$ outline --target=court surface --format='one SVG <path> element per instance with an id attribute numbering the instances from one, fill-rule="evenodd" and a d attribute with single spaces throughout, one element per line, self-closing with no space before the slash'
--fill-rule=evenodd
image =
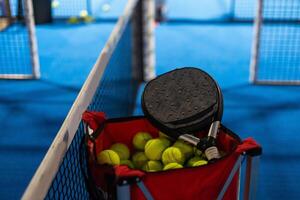
<path id="1" fill-rule="evenodd" d="M 170 22 L 157 26 L 156 35 L 157 73 L 160 74 L 177 67 L 188 66 L 200 67 L 212 75 L 218 82 L 224 94 L 224 113 L 223 124 L 244 138 L 253 136 L 263 147 L 263 154 L 261 161 L 257 199 L 300 199 L 300 195 L 298 191 L 300 175 L 300 154 L 298 130 L 298 125 L 300 114 L 300 87 L 290 86 L 256 86 L 249 84 L 249 67 L 252 36 L 252 24 L 226 23 L 198 23 Z M 28 81 L 10 81 L 0 80 L 0 118 L 1 122 L 0 147 L 0 193 L 1 199 L 19 199 L 47 150 L 62 123 L 90 70 L 107 39 L 115 23 L 111 22 L 85 25 L 68 25 L 61 23 L 37 26 L 37 33 L 41 64 L 42 80 Z M 225 15 L 221 6 L 213 1 L 193 1 L 194 6 L 188 5 L 188 16 L 184 15 L 182 3 L 175 3 L 170 6 L 170 15 L 173 19 L 187 17 L 193 19 L 209 19 L 213 17 L 221 18 Z M 135 114 L 142 114 L 139 95 L 137 99 Z M 208 6 L 212 12 L 208 13 Z"/>

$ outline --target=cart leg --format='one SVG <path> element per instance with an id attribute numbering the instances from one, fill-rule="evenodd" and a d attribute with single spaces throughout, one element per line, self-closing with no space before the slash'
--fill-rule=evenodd
<path id="1" fill-rule="evenodd" d="M 224 185 L 217 198 L 217 200 L 222 200 L 224 195 L 228 188 L 235 174 L 238 172 L 240 173 L 240 168 L 243 158 L 242 154 L 237 160 L 233 167 L 233 168 L 230 173 Z M 239 192 L 240 191 L 236 192 L 239 193 Z"/>
<path id="2" fill-rule="evenodd" d="M 241 186 L 241 182 L 242 170 L 240 165 L 239 171 L 238 174 L 239 172 L 238 186 L 237 194 L 236 199 L 239 200 L 240 198 Z"/>
<path id="3" fill-rule="evenodd" d="M 247 159 L 245 179 L 244 198 L 242 199 L 249 200 L 255 200 L 256 198 L 257 183 L 258 179 L 259 164 L 260 156 L 247 156 Z"/>
<path id="4" fill-rule="evenodd" d="M 122 185 L 118 185 L 117 188 L 117 199 L 120 200 L 130 200 L 130 186 L 129 184 L 126 184 Z"/>

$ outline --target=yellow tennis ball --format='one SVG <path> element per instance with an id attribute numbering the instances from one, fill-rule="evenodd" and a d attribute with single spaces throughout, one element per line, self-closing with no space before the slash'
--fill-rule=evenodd
<path id="1" fill-rule="evenodd" d="M 165 165 L 163 169 L 164 170 L 176 169 L 183 168 L 183 166 L 181 164 L 177 163 L 170 163 L 166 165 Z"/>
<path id="2" fill-rule="evenodd" d="M 79 19 L 76 17 L 70 17 L 67 22 L 71 24 L 75 24 L 79 23 Z"/>
<path id="3" fill-rule="evenodd" d="M 191 158 L 190 158 L 187 163 L 188 168 L 189 167 L 192 167 L 195 162 L 203 160 L 203 158 L 199 156 L 195 156 Z"/>
<path id="4" fill-rule="evenodd" d="M 152 140 L 152 136 L 149 133 L 145 132 L 138 132 L 134 137 L 132 143 L 133 141 L 133 146 L 138 150 L 144 150 L 146 144 L 151 138 Z"/>
<path id="5" fill-rule="evenodd" d="M 180 150 L 179 148 L 175 147 L 170 147 L 168 148 L 163 152 L 162 157 L 162 163 L 163 161 L 164 165 L 167 165 L 169 163 L 176 163 L 183 164 L 185 160 L 184 155 Z"/>
<path id="6" fill-rule="evenodd" d="M 60 4 L 61 3 L 57 0 L 53 0 L 51 3 L 51 7 L 54 8 L 58 8 Z"/>
<path id="7" fill-rule="evenodd" d="M 112 150 L 105 150 L 101 152 L 97 155 L 97 160 L 99 164 L 104 164 L 115 165 L 119 165 L 120 163 L 120 159 L 117 153 Z"/>
<path id="8" fill-rule="evenodd" d="M 208 163 L 206 160 L 198 160 L 200 161 L 196 161 L 195 164 L 194 162 L 192 166 L 195 167 L 205 165 Z"/>
<path id="9" fill-rule="evenodd" d="M 90 16 L 85 16 L 84 18 L 83 16 L 83 21 L 86 23 L 90 23 L 94 21 L 94 18 Z"/>
<path id="10" fill-rule="evenodd" d="M 134 169 L 135 167 L 133 163 L 129 160 L 120 160 L 120 165 L 127 165 L 129 168 Z"/>
<path id="11" fill-rule="evenodd" d="M 144 152 L 138 152 L 136 153 L 132 156 L 132 160 L 135 167 L 139 169 L 141 169 L 144 164 L 148 161 L 148 159 Z"/>
<path id="12" fill-rule="evenodd" d="M 152 139 L 147 142 L 145 146 L 145 153 L 149 160 L 161 160 L 162 154 L 167 147 L 168 147 L 162 139 L 156 138 L 157 139 Z"/>
<path id="13" fill-rule="evenodd" d="M 192 146 L 189 144 L 181 140 L 177 140 L 173 145 L 173 147 L 176 147 L 180 149 L 183 154 L 184 154 L 186 158 L 191 158 L 189 157 L 193 156 L 194 151 L 193 150 L 193 146 Z"/>
<path id="14" fill-rule="evenodd" d="M 88 11 L 86 10 L 81 10 L 79 14 L 81 18 L 87 17 L 88 15 Z"/>
<path id="15" fill-rule="evenodd" d="M 161 162 L 157 161 L 149 161 L 143 165 L 142 169 L 145 171 L 150 172 L 161 171 L 163 168 L 163 164 L 162 166 Z"/>
<path id="16" fill-rule="evenodd" d="M 121 160 L 128 160 L 130 156 L 130 152 L 128 148 L 125 144 L 120 143 L 116 143 L 114 144 L 109 148 L 112 150 L 116 152 L 119 156 Z"/>

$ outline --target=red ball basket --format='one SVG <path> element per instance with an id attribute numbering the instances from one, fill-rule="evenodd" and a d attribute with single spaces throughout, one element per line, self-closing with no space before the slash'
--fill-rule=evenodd
<path id="1" fill-rule="evenodd" d="M 212 163 L 203 166 L 195 167 L 188 167 L 166 171 L 148 172 L 129 168 L 125 165 L 112 166 L 106 165 L 99 165 L 96 161 L 96 155 L 103 150 L 109 149 L 112 144 L 117 143 L 121 143 L 126 144 L 129 148 L 132 155 L 135 151 L 132 144 L 132 140 L 135 134 L 140 131 L 144 131 L 150 133 L 154 139 L 158 136 L 159 130 L 152 126 L 148 120 L 143 116 L 122 118 L 106 119 L 104 113 L 100 112 L 87 112 L 83 113 L 83 120 L 86 124 L 87 138 L 86 143 L 88 151 L 88 164 L 89 168 L 86 178 L 92 198 L 99 199 L 132 199 L 136 200 L 147 199 L 163 200 L 186 199 L 198 199 L 213 200 L 218 199 L 233 200 L 238 199 L 239 194 L 240 174 L 240 167 L 245 156 L 252 157 L 258 157 L 261 153 L 261 148 L 252 138 L 248 138 L 242 141 L 238 136 L 224 126 L 221 125 L 217 139 L 217 145 L 220 151 L 225 152 L 225 156 Z M 249 193 L 252 179 L 246 173 L 246 184 L 249 188 L 244 191 Z M 196 136 L 200 138 L 207 135 L 207 130 L 197 132 Z"/>

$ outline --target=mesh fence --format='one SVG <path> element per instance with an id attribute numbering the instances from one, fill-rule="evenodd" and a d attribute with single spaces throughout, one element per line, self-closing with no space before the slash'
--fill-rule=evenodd
<path id="1" fill-rule="evenodd" d="M 170 21 L 184 21 L 188 22 L 191 21 L 198 22 L 235 22 L 253 22 L 257 5 L 257 0 L 203 0 L 199 1 L 189 0 L 182 1 L 170 0 L 157 0 L 158 3 L 156 7 L 157 11 L 157 15 L 161 15 L 160 14 Z M 163 9 L 159 10 L 162 6 Z"/>
<path id="2" fill-rule="evenodd" d="M 234 19 L 247 20 L 253 20 L 254 18 L 257 6 L 257 0 L 231 0 L 231 4 L 232 12 L 231 10 Z"/>
<path id="3" fill-rule="evenodd" d="M 136 93 L 138 86 L 138 81 L 133 78 L 133 58 L 132 51 L 133 53 L 132 42 L 132 23 L 129 23 L 126 27 L 123 34 L 120 39 L 104 72 L 103 76 L 90 104 L 87 110 L 98 111 L 104 111 L 108 117 L 113 117 L 128 116 L 132 114 Z M 83 146 L 79 145 L 84 136 L 83 124 L 81 123 L 71 144 L 49 190 L 46 199 L 88 199 L 89 196 L 80 167 L 81 165 L 85 171 L 86 169 L 86 164 L 80 162 L 80 151 L 84 151 Z"/>
<path id="4" fill-rule="evenodd" d="M 268 0 L 264 0 L 262 4 L 262 17 L 261 21 L 262 23 L 260 27 L 259 44 L 257 63 L 256 78 L 259 81 L 281 82 L 292 83 L 300 81 L 300 22 L 300 1 L 296 0 L 280 0 L 274 1 Z"/>
<path id="5" fill-rule="evenodd" d="M 83 17 L 86 15 L 93 17 L 95 19 L 110 19 L 115 21 L 122 12 L 123 9 L 127 2 L 127 0 L 52 0 L 52 14 L 54 19 L 68 19 L 71 17 Z"/>
<path id="6" fill-rule="evenodd" d="M 0 74 L 32 74 L 32 67 L 30 51 L 29 38 L 28 32 L 26 26 L 18 23 L 14 23 L 5 28 L 5 30 L 0 31 Z"/>
<path id="7" fill-rule="evenodd" d="M 32 75 L 33 71 L 32 55 L 31 52 L 32 48 L 30 40 L 31 40 L 31 37 L 36 37 L 30 33 L 28 24 L 28 20 L 25 20 L 26 16 L 22 16 L 17 14 L 28 15 L 25 13 L 23 1 L 18 1 L 16 0 L 12 1 L 2 0 L 1 6 L 2 8 L 0 14 L 0 32 L 0 77 L 4 77 L 12 75 Z"/>
<path id="8" fill-rule="evenodd" d="M 52 11 L 53 17 L 70 17 L 74 16 L 74 17 L 87 14 L 91 14 L 90 11 L 91 4 L 91 0 L 52 0 Z"/>

